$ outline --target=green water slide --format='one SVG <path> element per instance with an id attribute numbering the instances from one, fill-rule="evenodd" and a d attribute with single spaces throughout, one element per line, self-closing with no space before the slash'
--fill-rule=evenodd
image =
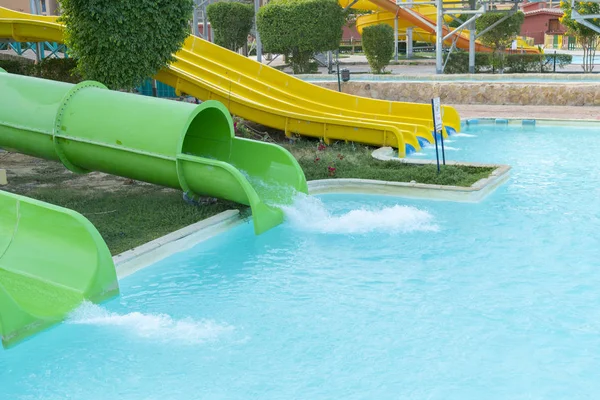
<path id="1" fill-rule="evenodd" d="M 210 101 L 196 105 L 108 90 L 97 82 L 88 81 L 75 85 L 6 73 L 0 69 L 0 148 L 60 162 L 72 172 L 99 171 L 182 190 L 190 197 L 213 196 L 251 206 L 255 232 L 259 234 L 281 223 L 284 215 L 277 205 L 289 204 L 296 192 L 308 193 L 303 172 L 291 154 L 277 145 L 235 137 L 230 113 L 221 103 Z M 99 301 L 117 293 L 118 289 L 112 260 L 104 242 L 90 222 L 76 212 L 5 192 L 0 192 L 0 331 L 3 343 L 9 345 L 60 320 L 83 300 Z"/>
<path id="2" fill-rule="evenodd" d="M 84 300 L 99 302 L 118 294 L 118 285 L 114 265 L 109 250 L 95 227 L 83 216 L 71 210 L 6 192 L 0 190 L 0 334 L 3 346 L 7 347 L 60 321 Z"/>
<path id="3" fill-rule="evenodd" d="M 307 193 L 307 184 L 302 170 L 291 154 L 278 145 L 235 137 L 232 119 L 227 109 L 219 102 L 209 101 L 196 105 L 108 90 L 100 83 L 88 81 L 76 85 L 4 73 L 0 73 L 0 147 L 38 157 L 62 162 L 65 167 L 76 173 L 99 171 L 182 190 L 190 196 L 212 196 L 251 206 L 255 231 L 259 234 L 283 222 L 283 212 L 275 205 L 290 203 L 295 192 Z"/>

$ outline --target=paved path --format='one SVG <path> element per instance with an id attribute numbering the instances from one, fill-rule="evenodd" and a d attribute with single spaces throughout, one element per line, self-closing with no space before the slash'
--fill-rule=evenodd
<path id="1" fill-rule="evenodd" d="M 572 119 L 577 119 L 600 120 L 600 107 L 582 106 L 530 106 L 508 105 L 454 105 L 462 118 L 488 117 L 499 118 L 521 118 L 536 119 L 541 118 Z"/>

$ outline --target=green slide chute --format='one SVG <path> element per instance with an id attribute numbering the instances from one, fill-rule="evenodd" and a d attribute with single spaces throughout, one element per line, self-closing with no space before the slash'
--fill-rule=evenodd
<path id="1" fill-rule="evenodd" d="M 235 137 L 232 119 L 227 109 L 219 102 L 209 101 L 196 105 L 108 90 L 100 83 L 88 81 L 75 85 L 0 72 L 0 147 L 42 158 L 60 161 L 70 170 L 79 173 L 99 171 L 182 190 L 190 196 L 212 196 L 251 206 L 255 231 L 259 234 L 283 222 L 283 213 L 276 205 L 290 203 L 295 192 L 307 193 L 307 186 L 303 171 L 290 153 L 278 145 Z"/>
<path id="2" fill-rule="evenodd" d="M 72 172 L 99 171 L 182 190 L 190 196 L 213 196 L 251 206 L 255 232 L 259 234 L 281 223 L 284 215 L 278 205 L 291 203 L 295 192 L 307 193 L 307 184 L 302 170 L 291 154 L 278 145 L 235 137 L 232 119 L 227 109 L 220 102 L 210 101 L 196 105 L 107 90 L 101 83 L 88 81 L 75 85 L 6 73 L 0 70 L 0 148 L 60 162 Z M 73 211 L 5 192 L 0 192 L 0 331 L 4 345 L 9 345 L 60 320 L 83 300 L 100 301 L 118 292 L 114 267 L 110 254 L 100 235 L 87 219 Z"/>
<path id="3" fill-rule="evenodd" d="M 118 284 L 114 265 L 108 248 L 95 227 L 84 217 L 74 211 L 0 190 L 0 334 L 3 346 L 7 347 L 60 321 L 84 300 L 99 302 L 118 294 Z"/>

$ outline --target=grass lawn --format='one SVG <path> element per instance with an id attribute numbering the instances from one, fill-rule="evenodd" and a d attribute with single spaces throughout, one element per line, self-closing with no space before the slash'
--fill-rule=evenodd
<path id="1" fill-rule="evenodd" d="M 26 194 L 31 197 L 78 211 L 91 221 L 102 235 L 113 255 L 117 254 L 224 211 L 231 209 L 241 209 L 245 206 L 226 201 L 208 202 L 200 206 L 190 205 L 183 201 L 181 192 L 173 190 L 164 190 L 159 187 L 146 185 L 130 190 L 122 189 L 112 192 L 83 191 L 71 189 L 65 190 L 57 190 L 43 187 Z"/>
<path id="2" fill-rule="evenodd" d="M 367 146 L 342 142 L 335 143 L 330 146 L 322 146 L 319 151 L 319 143 L 313 140 L 299 139 L 292 144 L 283 144 L 296 158 L 304 171 L 307 180 L 339 178 L 355 178 L 403 182 L 415 181 L 419 183 L 462 186 L 470 186 L 480 179 L 488 177 L 494 168 L 463 166 L 442 166 L 441 173 L 437 175 L 437 167 L 431 164 L 425 165 L 408 164 L 391 161 L 381 161 L 372 158 L 371 153 L 374 149 Z"/>
<path id="3" fill-rule="evenodd" d="M 42 160 L 14 153 L 0 153 L 0 165 L 8 171 L 8 184 L 3 189 L 78 211 L 89 219 L 99 230 L 114 255 L 226 210 L 238 208 L 245 213 L 249 212 L 247 207 L 227 201 L 210 199 L 199 205 L 192 205 L 183 201 L 181 192 L 114 176 L 94 172 L 86 175 L 73 174 L 64 168 L 60 163 Z M 489 175 L 493 168 L 446 166 L 438 176 L 435 165 L 413 165 L 389 161 L 385 162 L 373 159 L 371 155 L 373 148 L 356 144 L 341 142 L 319 149 L 319 141 L 303 138 L 290 141 L 277 131 L 262 135 L 249 128 L 243 136 L 274 141 L 282 145 L 294 155 L 303 169 L 307 180 L 346 178 L 356 178 L 437 184 L 467 186 Z"/>

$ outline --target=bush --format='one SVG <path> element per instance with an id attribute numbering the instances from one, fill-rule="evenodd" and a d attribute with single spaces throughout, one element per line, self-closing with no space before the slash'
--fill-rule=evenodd
<path id="1" fill-rule="evenodd" d="M 572 55 L 560 54 L 552 55 L 536 54 L 508 54 L 501 58 L 491 53 L 476 53 L 475 64 L 475 73 L 484 72 L 491 72 L 499 69 L 506 68 L 504 72 L 513 73 L 531 73 L 552 72 L 554 65 L 554 58 L 556 55 L 556 64 L 558 68 L 563 68 L 572 62 Z M 444 73 L 449 74 L 464 74 L 468 73 L 468 53 L 463 51 L 458 51 L 451 54 L 445 68 Z"/>
<path id="2" fill-rule="evenodd" d="M 510 54 L 505 57 L 505 62 L 504 66 L 512 73 L 542 72 L 544 70 L 545 60 L 546 62 L 544 55 L 540 54 Z"/>
<path id="3" fill-rule="evenodd" d="M 78 60 L 78 69 L 84 78 L 98 81 L 113 89 L 130 89 L 137 86 L 174 60 L 173 54 L 179 50 L 189 33 L 189 22 L 192 18 L 193 0 L 93 0 L 60 0 L 62 14 L 60 19 L 65 25 L 65 39 L 71 55 Z"/>
<path id="4" fill-rule="evenodd" d="M 0 62 L 0 68 L 4 69 L 6 72 L 15 74 L 24 75 L 31 75 L 31 71 L 33 67 L 33 62 L 29 62 L 11 59 L 2 59 Z"/>
<path id="5" fill-rule="evenodd" d="M 46 59 L 37 65 L 32 62 L 16 60 L 0 60 L 0 67 L 11 73 L 22 75 L 31 76 L 52 80 L 73 83 L 78 83 L 83 80 L 76 72 L 76 60 L 69 58 L 65 59 L 61 58 L 53 58 L 51 59 Z"/>
<path id="6" fill-rule="evenodd" d="M 338 49 L 342 35 L 342 27 L 345 22 L 344 12 L 336 0 L 273 0 L 261 8 L 258 13 L 257 20 L 258 29 L 265 51 L 289 56 L 289 61 L 294 73 L 306 73 L 311 69 L 310 62 L 315 53 Z"/>
<path id="7" fill-rule="evenodd" d="M 35 76 L 46 79 L 71 83 L 79 83 L 84 79 L 76 72 L 77 62 L 74 58 L 54 58 L 52 59 L 46 59 L 34 67 L 34 72 Z"/>
<path id="8" fill-rule="evenodd" d="M 460 51 L 456 51 L 450 54 L 448 61 L 444 70 L 444 73 L 449 74 L 465 74 L 469 73 L 469 56 L 468 52 Z M 483 71 L 491 70 L 491 53 L 475 53 L 475 73 L 479 73 Z"/>
<path id="9" fill-rule="evenodd" d="M 214 39 L 215 43 L 230 50 L 236 51 L 246 44 L 253 25 L 254 13 L 253 5 L 236 2 L 219 2 L 211 4 L 207 7 L 207 16 L 214 30 Z"/>
<path id="10" fill-rule="evenodd" d="M 352 51 L 352 46 L 348 45 L 341 45 L 339 48 L 339 52 L 344 54 L 347 53 L 351 53 Z M 354 51 L 357 53 L 359 53 L 363 52 L 363 50 L 362 45 L 355 45 L 354 47 Z"/>
<path id="11" fill-rule="evenodd" d="M 394 53 L 394 35 L 393 28 L 385 24 L 379 24 L 364 28 L 362 34 L 362 43 L 367 60 L 374 74 L 381 74 L 389 63 Z"/>

